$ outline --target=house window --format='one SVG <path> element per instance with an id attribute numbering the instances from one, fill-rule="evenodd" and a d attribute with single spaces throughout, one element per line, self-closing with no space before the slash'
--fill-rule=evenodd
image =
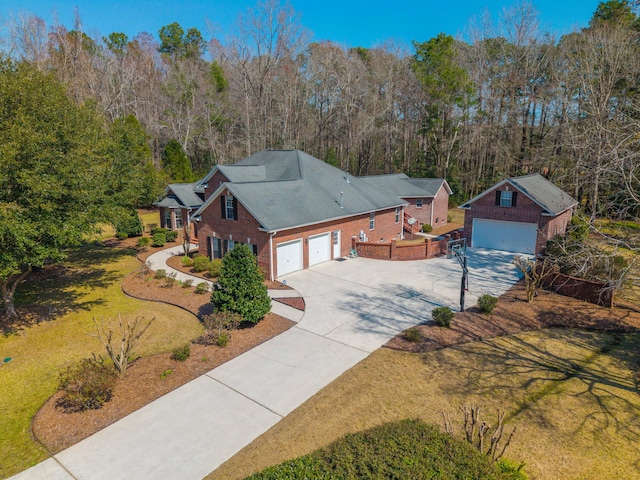
<path id="1" fill-rule="evenodd" d="M 238 220 L 237 205 L 237 201 L 231 194 L 226 196 L 221 196 L 221 214 L 223 219 L 234 220 Z"/>
<path id="2" fill-rule="evenodd" d="M 423 206 L 423 198 L 418 198 L 416 201 L 416 208 L 422 208 Z"/>
<path id="3" fill-rule="evenodd" d="M 171 209 L 167 208 L 165 211 L 165 228 L 169 229 L 173 229 L 172 228 Z"/>
<path id="4" fill-rule="evenodd" d="M 400 220 L 400 215 L 401 211 L 400 207 L 396 207 L 395 214 L 395 223 L 398 224 Z"/>
<path id="5" fill-rule="evenodd" d="M 370 212 L 369 224 L 369 228 L 370 230 L 374 230 L 375 226 L 375 214 L 373 211 L 371 214 Z"/>
<path id="6" fill-rule="evenodd" d="M 182 228 L 182 210 L 180 209 L 176 209 L 174 210 L 175 216 L 175 229 L 177 230 Z"/>
<path id="7" fill-rule="evenodd" d="M 496 196 L 495 205 L 503 207 L 515 207 L 517 202 L 517 192 L 513 191 L 508 191 L 496 191 Z"/>
<path id="8" fill-rule="evenodd" d="M 217 259 L 223 258 L 222 242 L 223 241 L 219 238 L 212 237 L 212 246 L 213 254 L 212 258 Z"/>

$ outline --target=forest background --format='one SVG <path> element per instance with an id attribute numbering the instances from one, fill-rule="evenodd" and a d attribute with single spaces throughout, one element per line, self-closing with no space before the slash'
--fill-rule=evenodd
<path id="1" fill-rule="evenodd" d="M 611 0 L 599 4 L 587 26 L 560 38 L 541 30 L 534 5 L 520 0 L 504 10 L 497 22 L 487 15 L 470 21 L 463 40 L 444 33 L 425 41 L 415 40 L 411 49 L 388 42 L 374 48 L 350 48 L 328 41 L 314 42 L 291 6 L 274 1 L 261 2 L 238 19 L 238 27 L 223 37 L 205 38 L 198 29 L 173 23 L 162 27 L 155 36 L 144 32 L 130 38 L 120 31 L 91 36 L 84 32 L 79 11 L 72 26 L 50 23 L 26 11 L 7 19 L 3 46 L 5 55 L 55 78 L 74 102 L 97 111 L 107 131 L 117 130 L 127 153 L 119 162 L 132 162 L 128 171 L 145 189 L 136 199 L 140 206 L 151 203 L 167 182 L 194 182 L 216 164 L 233 163 L 259 150 L 298 148 L 357 176 L 397 172 L 446 178 L 454 191 L 453 202 L 460 203 L 506 177 L 540 172 L 578 199 L 592 220 L 599 216 L 626 218 L 639 216 L 640 67 L 638 2 Z"/>

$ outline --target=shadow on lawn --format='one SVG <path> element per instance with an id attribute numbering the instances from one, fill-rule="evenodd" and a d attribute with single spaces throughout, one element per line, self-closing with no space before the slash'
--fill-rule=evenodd
<path id="1" fill-rule="evenodd" d="M 15 298 L 19 318 L 11 322 L 0 316 L 0 330 L 5 336 L 42 321 L 49 321 L 73 311 L 88 310 L 96 306 L 107 304 L 107 299 L 86 299 L 87 290 L 106 288 L 121 280 L 123 272 L 105 267 L 127 257 L 135 256 L 136 252 L 130 249 L 116 248 L 89 243 L 69 252 L 67 260 L 60 264 L 51 265 L 33 272 L 17 288 Z"/>
<path id="2" fill-rule="evenodd" d="M 566 414 L 581 417 L 576 433 L 590 433 L 613 426 L 616 432 L 629 441 L 637 442 L 640 434 L 636 422 L 628 422 L 629 418 L 640 418 L 640 400 L 635 402 L 630 400 L 638 395 L 638 372 L 640 356 L 640 333 L 598 332 L 576 329 L 553 329 L 541 330 L 542 341 L 535 342 L 527 341 L 528 336 L 512 336 L 488 340 L 481 344 L 464 344 L 450 348 L 463 354 L 447 358 L 448 367 L 457 372 L 464 381 L 462 388 L 470 395 L 493 397 L 498 390 L 501 396 L 516 399 L 517 408 L 508 415 L 513 419 L 525 411 L 543 425 L 552 424 L 547 408 L 539 408 L 542 400 L 563 394 L 579 398 L 582 411 L 571 411 Z M 620 365 L 620 369 L 607 368 L 609 359 L 613 359 Z M 459 394 L 460 387 L 459 383 L 450 393 L 444 387 L 444 393 Z M 555 352 L 547 348 L 550 343 L 554 345 L 564 345 Z M 459 359 L 458 363 L 451 364 L 452 358 Z M 570 388 L 565 388 L 568 382 L 572 382 Z"/>

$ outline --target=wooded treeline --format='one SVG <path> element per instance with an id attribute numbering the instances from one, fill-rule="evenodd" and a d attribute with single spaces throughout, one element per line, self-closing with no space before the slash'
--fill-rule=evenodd
<path id="1" fill-rule="evenodd" d="M 359 176 L 403 171 L 411 175 L 446 177 L 461 202 L 506 177 L 540 171 L 580 200 L 591 215 L 640 216 L 638 204 L 640 94 L 639 22 L 634 5 L 626 0 L 600 2 L 588 26 L 560 39 L 540 31 L 535 10 L 530 3 L 520 2 L 505 10 L 499 21 L 493 23 L 488 16 L 471 20 L 464 41 L 444 34 L 425 41 L 417 39 L 411 50 L 389 43 L 376 48 L 347 48 L 331 42 L 313 43 L 291 7 L 274 2 L 261 3 L 238 20 L 238 27 L 226 37 L 205 40 L 201 32 L 174 23 L 161 28 L 157 38 L 146 32 L 130 38 L 120 32 L 94 39 L 84 34 L 79 15 L 73 28 L 48 24 L 27 12 L 10 19 L 5 48 L 9 54 L 55 75 L 77 103 L 93 103 L 109 124 L 133 115 L 146 130 L 154 162 L 177 181 L 190 181 L 191 173 L 172 164 L 176 143 L 185 151 L 196 178 L 217 163 L 232 163 L 264 148 L 298 148 Z"/>

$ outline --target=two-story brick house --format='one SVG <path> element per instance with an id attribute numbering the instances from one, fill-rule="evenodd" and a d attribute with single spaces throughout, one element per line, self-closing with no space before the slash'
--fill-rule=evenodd
<path id="1" fill-rule="evenodd" d="M 409 203 L 394 190 L 382 188 L 369 177 L 354 177 L 324 162 L 298 150 L 267 150 L 255 154 L 233 165 L 217 165 L 198 185 L 203 191 L 205 201 L 190 217 L 198 226 L 199 252 L 213 258 L 220 258 L 238 242 L 250 245 L 267 277 L 272 279 L 329 260 L 347 256 L 351 250 L 352 238 L 383 242 L 404 237 L 404 209 Z M 400 176 L 395 179 L 410 190 L 409 194 L 429 198 L 429 193 L 410 183 Z"/>

